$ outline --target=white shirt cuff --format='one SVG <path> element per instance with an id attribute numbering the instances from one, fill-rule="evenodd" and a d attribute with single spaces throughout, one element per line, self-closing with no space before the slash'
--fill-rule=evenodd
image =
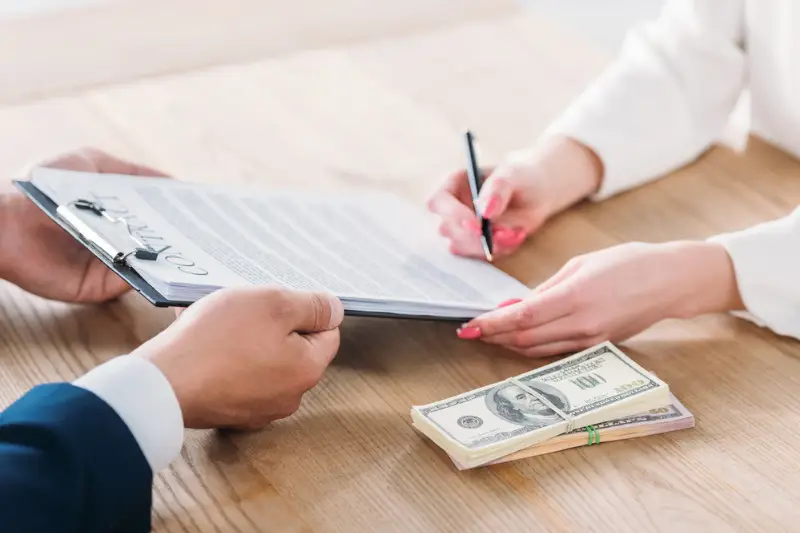
<path id="1" fill-rule="evenodd" d="M 183 442 L 183 418 L 179 403 L 169 382 L 160 370 L 146 359 L 137 356 L 128 355 L 117 357 L 97 367 L 72 383 L 93 393 L 106 402 L 123 420 L 133 435 L 154 473 L 166 468 L 169 464 L 180 452 Z"/>

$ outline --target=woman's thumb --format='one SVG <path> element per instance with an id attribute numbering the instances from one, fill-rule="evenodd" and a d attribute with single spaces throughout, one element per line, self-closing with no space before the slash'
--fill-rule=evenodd
<path id="1" fill-rule="evenodd" d="M 482 187 L 480 192 L 477 206 L 484 218 L 491 220 L 496 218 L 506 210 L 514 191 L 513 183 L 509 178 L 508 171 L 501 166 L 487 177 Z"/>

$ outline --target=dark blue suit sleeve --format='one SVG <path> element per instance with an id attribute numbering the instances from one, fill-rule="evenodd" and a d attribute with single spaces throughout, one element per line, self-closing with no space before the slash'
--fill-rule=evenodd
<path id="1" fill-rule="evenodd" d="M 107 533 L 149 532 L 152 491 L 152 471 L 135 439 L 124 422 L 109 405 L 91 392 L 69 384 L 50 384 L 36 387 L 0 414 L 0 531 L 11 533 L 100 532 Z"/>

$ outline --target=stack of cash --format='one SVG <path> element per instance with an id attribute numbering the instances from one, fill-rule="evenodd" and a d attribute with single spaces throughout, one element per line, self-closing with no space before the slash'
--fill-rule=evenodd
<path id="1" fill-rule="evenodd" d="M 635 438 L 691 428 L 695 425 L 694 417 L 679 400 L 672 395 L 670 405 L 650 410 L 640 414 L 621 418 L 586 427 L 576 429 L 572 431 L 538 443 L 530 447 L 494 460 L 486 464 L 497 464 L 559 451 L 566 449 L 620 440 Z M 461 470 L 469 468 L 451 457 L 456 467 Z"/>
<path id="2" fill-rule="evenodd" d="M 630 359 L 611 343 L 604 343 L 580 353 L 515 377 L 428 405 L 413 407 L 411 413 L 414 427 L 443 449 L 460 469 L 507 461 L 605 440 L 618 440 L 693 426 L 693 417 L 670 393 L 665 383 Z"/>

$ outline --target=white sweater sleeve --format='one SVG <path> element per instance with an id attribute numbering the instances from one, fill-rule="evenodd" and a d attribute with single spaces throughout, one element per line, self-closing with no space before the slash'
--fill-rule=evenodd
<path id="1" fill-rule="evenodd" d="M 711 237 L 710 241 L 719 242 L 725 247 L 732 260 L 740 295 L 748 313 L 743 316 L 780 334 L 800 339 L 800 207 L 784 218 L 751 227 L 742 231 Z"/>
<path id="2" fill-rule="evenodd" d="M 692 161 L 721 136 L 745 84 L 746 68 L 745 54 L 741 48 L 744 6 L 742 0 L 670 0 L 657 21 L 637 27 L 627 37 L 620 55 L 610 66 L 550 127 L 544 135 L 561 134 L 582 142 L 596 152 L 604 164 L 603 183 L 595 198 L 604 198 L 655 178 Z"/>

